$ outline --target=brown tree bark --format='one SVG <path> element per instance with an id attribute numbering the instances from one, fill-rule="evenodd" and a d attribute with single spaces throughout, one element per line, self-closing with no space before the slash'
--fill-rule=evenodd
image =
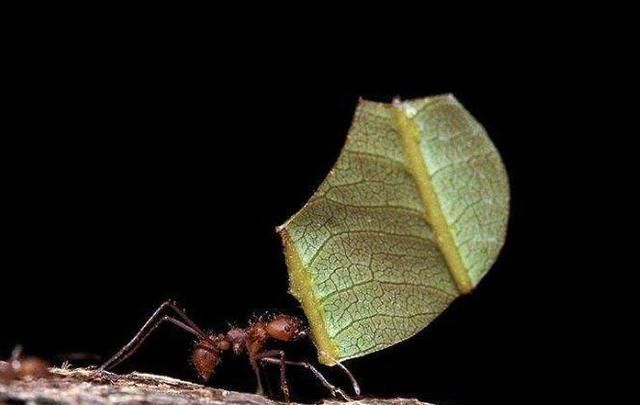
<path id="1" fill-rule="evenodd" d="M 164 376 L 139 373 L 120 375 L 88 369 L 69 369 L 51 368 L 51 377 L 32 380 L 17 380 L 0 382 L 0 405 L 10 404 L 85 405 L 166 405 L 280 405 L 280 403 L 258 395 L 217 389 Z M 382 399 L 369 398 L 350 401 L 326 400 L 325 405 L 405 405 L 430 405 L 413 399 Z"/>

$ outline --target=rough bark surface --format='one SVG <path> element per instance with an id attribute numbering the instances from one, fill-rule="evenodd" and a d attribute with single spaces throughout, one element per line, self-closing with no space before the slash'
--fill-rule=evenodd
<path id="1" fill-rule="evenodd" d="M 258 395 L 224 390 L 204 386 L 164 376 L 139 373 L 120 375 L 88 369 L 69 369 L 51 368 L 51 377 L 34 380 L 15 380 L 8 382 L 0 382 L 0 405 L 11 404 L 82 405 L 124 405 L 162 405 L 166 404 L 179 405 L 193 404 L 222 405 L 280 405 L 280 403 Z M 413 399 L 378 399 L 368 398 L 349 401 L 325 400 L 324 405 L 402 405 L 406 404 L 417 405 L 430 405 Z"/>

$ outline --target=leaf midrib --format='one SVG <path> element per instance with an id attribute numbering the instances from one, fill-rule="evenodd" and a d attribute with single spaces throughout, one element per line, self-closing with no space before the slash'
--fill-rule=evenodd
<path id="1" fill-rule="evenodd" d="M 448 268 L 460 293 L 468 293 L 474 288 L 466 268 L 459 253 L 449 226 L 443 214 L 439 198 L 433 186 L 432 179 L 427 169 L 427 162 L 419 148 L 420 132 L 415 122 L 407 117 L 402 103 L 395 99 L 393 104 L 389 106 L 393 124 L 400 137 L 405 153 L 405 162 L 408 171 L 415 181 L 424 209 L 425 221 L 432 226 L 435 235 L 435 239 L 445 259 Z"/>

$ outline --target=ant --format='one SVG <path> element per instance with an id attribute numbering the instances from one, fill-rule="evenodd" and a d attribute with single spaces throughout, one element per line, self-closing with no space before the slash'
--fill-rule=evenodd
<path id="1" fill-rule="evenodd" d="M 186 315 L 185 311 L 179 308 L 174 301 L 168 300 L 161 304 L 131 340 L 131 341 L 106 362 L 99 367 L 100 370 L 108 370 L 115 367 L 131 356 L 157 327 L 166 322 L 174 325 L 196 337 L 191 361 L 200 378 L 205 382 L 213 376 L 216 367 L 219 363 L 223 352 L 230 350 L 236 355 L 246 354 L 256 376 L 257 384 L 257 394 L 264 395 L 260 372 L 260 364 L 276 364 L 280 366 L 280 387 L 286 402 L 290 400 L 289 390 L 285 370 L 287 365 L 303 367 L 311 372 L 321 384 L 325 386 L 335 398 L 338 394 L 345 399 L 349 398 L 343 391 L 330 383 L 317 369 L 307 362 L 288 361 L 283 350 L 265 350 L 266 344 L 270 341 L 293 342 L 308 335 L 308 331 L 301 320 L 293 316 L 280 314 L 252 321 L 246 328 L 232 327 L 225 333 L 206 333 Z M 360 395 L 360 389 L 356 380 L 344 365 L 337 363 L 350 379 L 355 395 Z M 172 310 L 177 317 L 162 314 L 165 309 Z"/>
<path id="2" fill-rule="evenodd" d="M 14 348 L 11 356 L 7 362 L 0 362 L 0 382 L 6 382 L 21 379 L 36 379 L 50 376 L 48 363 L 36 357 L 28 357 L 24 358 L 21 356 L 22 352 L 22 347 L 19 345 Z"/>

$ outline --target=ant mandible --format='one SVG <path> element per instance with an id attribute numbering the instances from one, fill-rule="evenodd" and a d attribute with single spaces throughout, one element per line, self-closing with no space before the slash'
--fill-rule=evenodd
<path id="1" fill-rule="evenodd" d="M 307 329 L 301 320 L 293 316 L 282 314 L 272 316 L 267 319 L 259 319 L 251 322 L 246 328 L 232 327 L 225 333 L 213 333 L 207 334 L 180 309 L 173 300 L 167 300 L 155 311 L 129 343 L 106 362 L 100 366 L 99 370 L 108 370 L 115 367 L 131 356 L 157 327 L 166 322 L 173 324 L 197 338 L 192 355 L 192 363 L 201 379 L 205 382 L 211 378 L 221 358 L 223 352 L 230 350 L 236 355 L 246 354 L 255 373 L 257 382 L 257 394 L 264 394 L 261 380 L 259 363 L 278 364 L 280 368 L 280 376 L 281 390 L 286 401 L 289 402 L 290 396 L 285 370 L 287 365 L 303 367 L 311 372 L 331 393 L 334 397 L 339 395 L 348 400 L 347 395 L 340 389 L 331 384 L 317 369 L 307 362 L 288 361 L 283 350 L 265 350 L 266 344 L 271 340 L 289 342 L 297 340 L 307 335 Z M 360 395 L 360 389 L 356 380 L 344 365 L 337 363 L 350 379 L 355 394 Z M 172 310 L 179 318 L 162 314 L 165 309 Z"/>

